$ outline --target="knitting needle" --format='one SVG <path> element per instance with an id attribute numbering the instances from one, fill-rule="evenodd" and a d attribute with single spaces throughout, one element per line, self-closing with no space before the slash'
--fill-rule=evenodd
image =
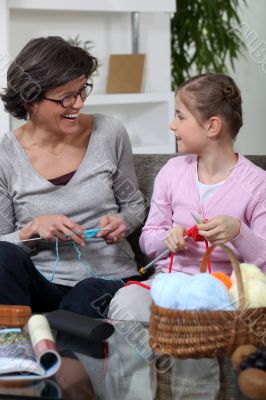
<path id="1" fill-rule="evenodd" d="M 40 240 L 45 240 L 41 237 L 38 237 L 34 238 L 27 239 L 16 241 L 13 243 L 18 243 L 31 241 Z"/>
<path id="2" fill-rule="evenodd" d="M 202 224 L 202 220 L 197 216 L 191 212 L 191 215 L 196 222 L 198 224 Z"/>
<path id="3" fill-rule="evenodd" d="M 138 271 L 142 274 L 143 274 L 150 268 L 158 261 L 169 254 L 171 250 L 167 249 L 159 255 L 153 260 L 144 267 L 143 267 Z"/>
<path id="4" fill-rule="evenodd" d="M 171 250 L 167 249 L 163 252 L 153 260 L 144 267 L 141 268 L 139 272 L 142 274 L 143 274 L 158 261 L 164 257 L 165 257 L 171 252 L 169 251 Z M 198 217 L 192 213 L 191 214 L 194 219 L 198 224 L 202 223 L 202 222 L 199 217 Z M 186 239 L 188 237 L 187 235 L 183 238 Z"/>
<path id="5" fill-rule="evenodd" d="M 171 250 L 167 249 L 166 250 L 149 263 L 144 267 L 141 267 L 139 270 L 140 273 L 143 274 L 159 260 L 165 256 L 167 256 Z M 121 250 L 133 261 L 140 267 L 140 266 L 132 256 L 120 246 L 116 243 L 116 246 Z"/>
<path id="6" fill-rule="evenodd" d="M 171 250 L 167 249 L 159 255 L 153 260 L 144 267 L 143 267 L 138 271 L 142 274 L 143 274 L 150 268 L 158 261 L 163 258 L 169 255 L 170 251 Z M 186 236 L 185 234 L 184 239 L 188 238 L 187 234 Z"/>
<path id="7" fill-rule="evenodd" d="M 153 260 L 144 267 L 141 267 L 139 271 L 142 275 L 143 274 L 156 263 L 156 262 L 165 257 L 171 252 L 169 251 L 171 250 L 167 249 L 159 255 Z M 191 214 L 194 219 L 198 224 L 202 223 L 202 222 L 197 216 L 192 213 Z M 118 246 L 125 254 L 135 262 L 137 261 L 132 258 L 122 247 Z M 183 238 L 185 239 L 188 237 L 187 235 Z"/>
<path id="8" fill-rule="evenodd" d="M 38 237 L 34 238 L 27 239 L 16 241 L 13 243 L 18 243 L 31 241 L 42 240 L 46 240 L 41 237 Z M 98 232 L 101 231 L 109 230 L 109 228 L 98 228 Z M 67 237 L 73 234 L 73 233 L 77 233 L 81 231 L 79 229 L 78 231 L 72 232 L 70 234 L 64 235 Z M 83 229 L 86 230 L 91 230 L 89 229 Z M 86 238 L 85 239 L 86 241 Z"/>

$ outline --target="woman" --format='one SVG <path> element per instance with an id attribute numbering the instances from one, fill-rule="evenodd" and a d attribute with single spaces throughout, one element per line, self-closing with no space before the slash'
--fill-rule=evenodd
<path id="1" fill-rule="evenodd" d="M 8 69 L 7 88 L 1 96 L 6 110 L 15 117 L 27 120 L 25 124 L 2 138 L 0 148 L 0 203 L 2 208 L 0 216 L 0 304 L 21 304 L 31 306 L 34 312 L 39 312 L 62 308 L 93 316 L 103 313 L 115 292 L 123 285 L 122 281 L 136 273 L 136 265 L 121 251 L 121 247 L 133 255 L 125 237 L 142 222 L 144 211 L 143 199 L 138 187 L 133 167 L 131 148 L 128 136 L 122 124 L 113 118 L 101 115 L 80 114 L 83 106 L 93 87 L 92 83 L 87 82 L 97 67 L 97 59 L 82 49 L 71 45 L 58 36 L 31 40 L 23 49 Z M 85 240 L 84 229 L 103 227 L 95 239 Z M 44 240 L 29 240 L 39 236 Z"/>

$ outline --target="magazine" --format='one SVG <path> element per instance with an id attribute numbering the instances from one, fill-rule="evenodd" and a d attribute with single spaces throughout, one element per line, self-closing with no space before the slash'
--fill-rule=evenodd
<path id="1" fill-rule="evenodd" d="M 23 331 L 18 332 L 14 329 L 0 329 L 0 380 L 10 381 L 13 380 L 35 380 L 47 378 L 55 374 L 61 365 L 61 360 L 60 356 L 56 350 L 55 342 L 49 325 L 45 316 L 41 315 L 33 315 L 29 320 L 27 326 L 29 332 Z"/>

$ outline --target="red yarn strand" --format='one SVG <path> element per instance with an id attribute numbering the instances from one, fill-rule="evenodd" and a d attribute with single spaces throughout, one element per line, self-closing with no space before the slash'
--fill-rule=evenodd
<path id="1" fill-rule="evenodd" d="M 174 257 L 174 253 L 172 253 L 170 254 L 170 258 L 169 273 L 173 272 L 172 271 Z"/>
<path id="2" fill-rule="evenodd" d="M 208 242 L 206 238 L 198 234 L 198 229 L 196 225 L 184 232 L 183 236 L 188 236 L 192 238 L 195 242 L 203 242 L 204 240 L 206 247 L 206 251 L 208 248 Z M 173 264 L 173 259 L 175 255 L 174 253 L 171 253 L 170 260 L 169 271 L 167 272 L 171 273 L 172 272 Z M 209 259 L 208 262 L 208 272 L 211 273 L 211 264 Z"/>

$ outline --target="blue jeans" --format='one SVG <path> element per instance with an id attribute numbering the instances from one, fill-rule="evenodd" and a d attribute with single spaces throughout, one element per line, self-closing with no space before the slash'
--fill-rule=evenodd
<path id="1" fill-rule="evenodd" d="M 96 318 L 105 317 L 107 314 L 109 303 L 114 295 L 123 285 L 122 281 L 100 279 L 96 278 L 88 278 L 80 282 L 73 287 L 58 285 L 49 281 L 38 272 L 29 256 L 23 249 L 18 246 L 8 242 L 0 241 L 0 304 L 5 304 L 26 305 L 31 307 L 33 313 L 49 312 L 59 308 Z"/>

